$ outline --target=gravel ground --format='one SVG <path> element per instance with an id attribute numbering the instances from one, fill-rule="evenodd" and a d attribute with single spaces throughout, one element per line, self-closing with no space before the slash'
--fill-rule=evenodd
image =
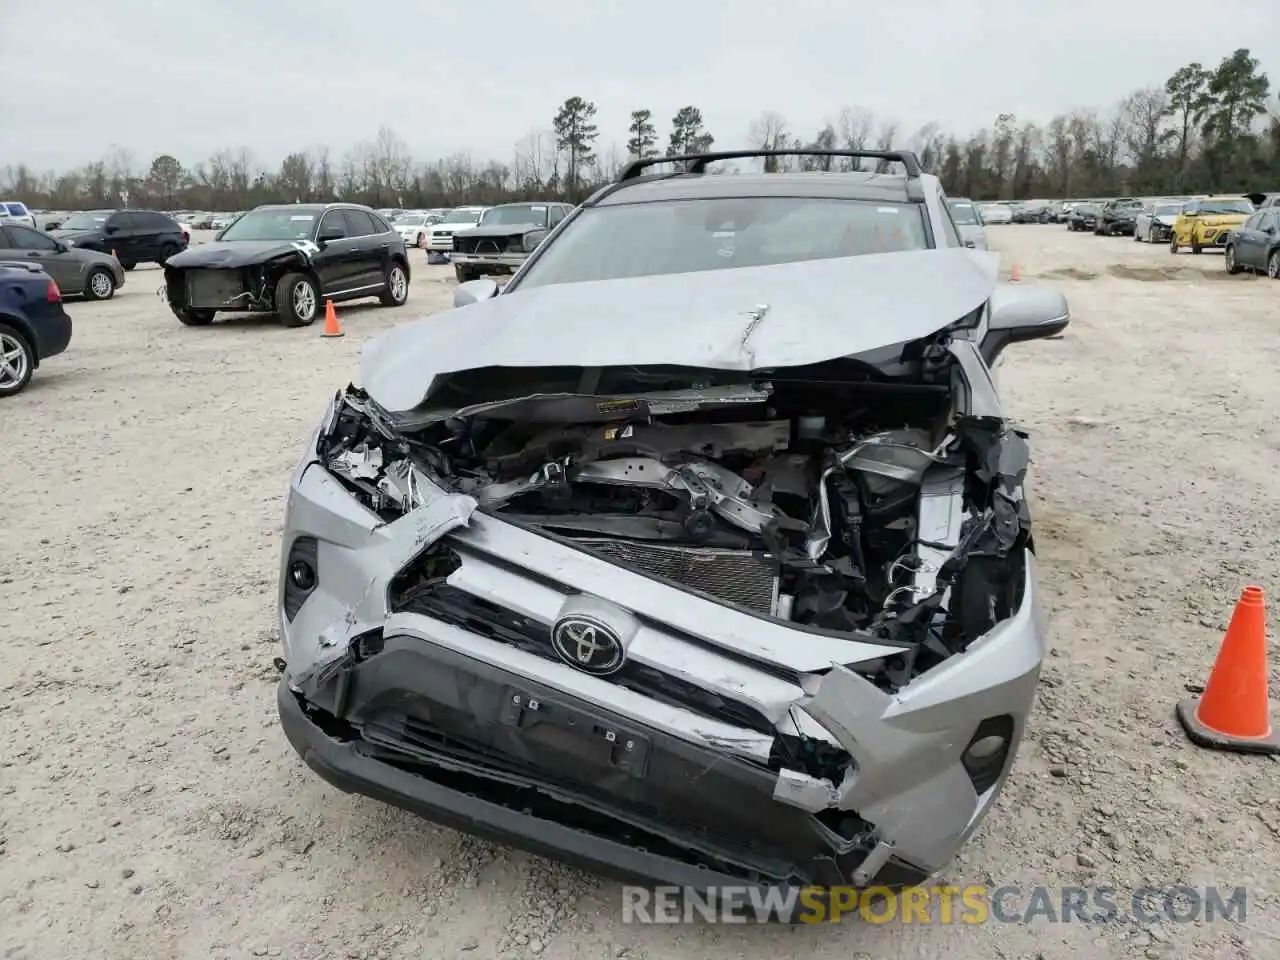
<path id="1" fill-rule="evenodd" d="M 1249 277 L 1226 278 L 1218 255 L 1193 256 L 1049 226 L 992 227 L 993 241 L 1029 280 L 1052 280 L 1069 295 L 1075 319 L 1063 339 L 1015 347 L 1001 373 L 1010 407 L 1033 433 L 1038 544 L 1054 642 L 1032 728 L 1004 798 L 947 878 L 960 883 L 1119 887 L 1213 883 L 1251 888 L 1245 923 L 908 925 L 851 923 L 820 928 L 623 925 L 618 886 L 537 858 L 477 841 L 368 800 L 337 793 L 308 771 L 289 749 L 274 718 L 274 587 L 286 479 L 330 392 L 352 376 L 361 339 L 450 304 L 452 274 L 417 254 L 409 309 L 350 307 L 339 312 L 348 336 L 339 341 L 249 318 L 184 329 L 156 297 L 160 273 L 139 267 L 114 301 L 70 305 L 76 325 L 72 348 L 39 371 L 26 394 L 0 404 L 1 633 L 10 652 L 0 666 L 0 957 L 16 960 L 161 957 L 412 958 L 557 957 L 716 960 L 745 956 L 1014 958 L 1119 957 L 1265 958 L 1280 955 L 1274 867 L 1280 860 L 1280 763 L 1196 750 L 1185 741 L 1171 712 L 1188 685 L 1203 681 L 1239 588 L 1252 581 L 1272 588 L 1280 554 L 1280 489 L 1274 468 L 1280 444 L 1278 285 Z"/>

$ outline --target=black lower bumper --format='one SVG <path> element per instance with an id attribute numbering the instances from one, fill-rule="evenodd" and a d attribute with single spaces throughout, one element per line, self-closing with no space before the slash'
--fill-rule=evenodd
<path id="1" fill-rule="evenodd" d="M 282 678 L 278 693 L 281 722 L 290 743 L 313 770 L 342 791 L 367 795 L 442 824 L 626 880 L 697 888 L 846 886 L 875 841 L 868 825 L 849 814 L 843 822 L 816 817 L 771 799 L 775 772 L 624 719 L 602 715 L 597 706 L 533 684 L 522 677 L 409 637 L 390 637 L 372 658 L 339 662 L 296 694 Z M 927 873 L 892 858 L 870 882 L 891 887 L 922 883 Z"/>

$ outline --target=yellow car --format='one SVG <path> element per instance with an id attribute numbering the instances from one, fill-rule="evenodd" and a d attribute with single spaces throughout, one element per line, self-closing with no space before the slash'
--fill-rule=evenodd
<path id="1" fill-rule="evenodd" d="M 1239 195 L 1210 197 L 1189 201 L 1183 207 L 1172 226 L 1169 249 L 1174 255 L 1184 246 L 1190 246 L 1192 254 L 1200 254 L 1205 247 L 1221 248 L 1225 246 L 1228 235 L 1237 228 L 1255 211 L 1249 199 Z"/>

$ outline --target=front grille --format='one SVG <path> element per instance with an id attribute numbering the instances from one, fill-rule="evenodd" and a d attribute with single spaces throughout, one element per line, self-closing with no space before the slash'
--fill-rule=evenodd
<path id="1" fill-rule="evenodd" d="M 768 554 L 742 550 L 677 546 L 589 538 L 573 540 L 576 545 L 609 560 L 673 582 L 684 588 L 699 592 L 713 599 L 768 615 L 776 613 L 780 582 L 775 563 Z"/>
<path id="2" fill-rule="evenodd" d="M 487 254 L 493 255 L 507 252 L 512 241 L 519 238 L 497 237 L 481 237 L 477 238 L 454 235 L 453 244 L 456 252 L 482 255 Z"/>
<path id="3" fill-rule="evenodd" d="M 518 648 L 548 660 L 560 662 L 551 643 L 551 628 L 513 610 L 467 592 L 439 579 L 412 588 L 392 601 L 393 611 L 421 614 L 497 642 Z M 689 710 L 707 717 L 767 734 L 775 732 L 772 724 L 754 707 L 734 701 L 675 676 L 629 659 L 618 672 L 602 679 L 622 686 L 650 699 Z"/>
<path id="4" fill-rule="evenodd" d="M 189 306 L 196 308 L 213 308 L 225 306 L 245 290 L 243 279 L 239 271 L 221 270 L 192 270 L 187 275 L 187 299 Z"/>

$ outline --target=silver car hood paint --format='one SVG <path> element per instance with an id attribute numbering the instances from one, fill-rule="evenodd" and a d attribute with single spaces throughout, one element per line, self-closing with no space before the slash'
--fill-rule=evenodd
<path id="1" fill-rule="evenodd" d="M 410 323 L 364 344 L 361 363 L 363 386 L 378 404 L 391 413 L 404 413 L 422 404 L 440 375 L 487 367 L 674 365 L 739 371 L 804 365 L 917 339 L 953 323 L 985 302 L 997 285 L 998 256 L 966 249 L 938 249 L 655 276 L 551 285 L 501 296 Z"/>

